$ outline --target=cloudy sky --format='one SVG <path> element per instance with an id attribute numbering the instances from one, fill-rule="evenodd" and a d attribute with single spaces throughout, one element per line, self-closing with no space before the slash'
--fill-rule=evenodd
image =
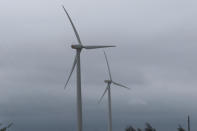
<path id="1" fill-rule="evenodd" d="M 71 26 L 61 7 L 62 4 L 66 7 L 71 16 L 80 35 L 83 44 L 90 44 L 94 45 L 99 44 L 113 44 L 118 46 L 116 48 L 106 49 L 113 77 L 113 79 L 128 86 L 131 90 L 127 90 L 113 86 L 112 91 L 113 127 L 114 131 L 123 131 L 128 125 L 143 128 L 145 122 L 150 122 L 154 127 L 160 131 L 169 130 L 176 130 L 178 123 L 186 127 L 187 114 L 190 114 L 191 120 L 192 130 L 197 129 L 196 123 L 197 119 L 197 106 L 195 101 L 197 98 L 197 62 L 196 58 L 197 40 L 196 33 L 197 35 L 197 2 L 194 0 L 104 0 L 35 0 L 0 0 L 0 14 L 1 18 L 0 23 L 0 123 L 7 124 L 14 121 L 14 126 L 9 130 L 16 131 L 52 131 L 56 130 L 63 131 L 71 131 L 76 130 L 76 76 L 74 72 L 66 90 L 63 89 L 67 77 L 71 68 L 75 52 L 69 45 L 77 43 Z M 83 108 L 84 126 L 84 131 L 103 131 L 107 130 L 107 99 L 105 96 L 101 104 L 97 103 L 105 88 L 104 79 L 108 79 L 107 68 L 102 50 L 86 51 L 84 50 L 81 55 Z"/>

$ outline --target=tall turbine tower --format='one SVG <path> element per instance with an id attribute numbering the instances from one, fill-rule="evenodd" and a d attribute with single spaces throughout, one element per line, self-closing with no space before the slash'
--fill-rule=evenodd
<path id="1" fill-rule="evenodd" d="M 83 123 L 82 120 L 82 104 L 81 87 L 81 78 L 80 61 L 80 54 L 83 48 L 84 49 L 94 49 L 101 48 L 114 47 L 116 46 L 90 46 L 92 45 L 86 46 L 82 45 L 82 43 L 80 39 L 79 35 L 70 17 L 68 13 L 64 7 L 65 6 L 62 6 L 71 24 L 73 29 L 78 42 L 78 44 L 72 45 L 71 46 L 72 48 L 76 50 L 76 55 L 73 63 L 72 68 L 70 72 L 69 76 L 67 80 L 64 88 L 66 88 L 67 85 L 72 74 L 75 67 L 76 65 L 77 71 L 76 69 L 77 75 L 77 110 L 78 126 L 78 131 L 82 131 L 83 128 L 82 123 Z"/>
<path id="2" fill-rule="evenodd" d="M 123 85 L 113 81 L 112 78 L 110 69 L 107 57 L 105 51 L 104 54 L 106 61 L 108 69 L 109 77 L 111 79 L 103 81 L 107 84 L 107 86 L 104 92 L 99 101 L 99 104 L 107 91 L 108 91 L 108 116 L 109 114 L 108 118 L 109 116 L 108 121 L 109 121 L 108 124 L 109 124 L 108 126 L 108 130 L 111 131 L 112 131 L 112 119 L 111 104 L 111 84 L 118 85 L 116 86 L 122 87 L 127 89 L 131 89 Z"/>

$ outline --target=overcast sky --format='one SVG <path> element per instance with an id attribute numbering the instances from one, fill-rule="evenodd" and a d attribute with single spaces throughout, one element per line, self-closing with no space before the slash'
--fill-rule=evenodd
<path id="1" fill-rule="evenodd" d="M 69 47 L 77 42 L 70 24 L 61 7 L 62 3 L 70 14 L 84 45 L 108 45 L 110 44 L 118 46 L 115 48 L 106 49 L 112 73 L 113 80 L 129 86 L 131 90 L 127 90 L 113 86 L 112 91 L 113 127 L 114 131 L 123 131 L 128 125 L 143 128 L 145 122 L 150 122 L 158 131 L 175 130 L 179 124 L 186 128 L 187 116 L 189 113 L 191 117 L 191 126 L 192 130 L 197 130 L 197 107 L 196 103 L 197 95 L 197 62 L 196 58 L 197 40 L 197 1 L 193 0 L 84 0 L 82 1 L 76 0 L 0 0 L 0 108 L 0 123 L 7 124 L 14 121 L 14 125 L 9 131 L 72 131 L 76 130 L 76 73 L 73 74 L 66 90 L 63 89 L 71 68 L 75 51 Z M 104 98 L 101 104 L 97 103 L 105 88 L 104 79 L 108 79 L 107 68 L 102 50 L 84 51 L 81 54 L 82 82 L 84 131 L 103 131 L 107 130 L 107 97 Z"/>

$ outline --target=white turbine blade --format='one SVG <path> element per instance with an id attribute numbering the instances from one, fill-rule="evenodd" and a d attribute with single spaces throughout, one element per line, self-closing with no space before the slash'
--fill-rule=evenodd
<path id="1" fill-rule="evenodd" d="M 110 69 L 108 61 L 107 56 L 104 50 L 104 54 L 106 61 L 108 69 L 108 73 L 109 73 L 110 80 L 112 80 L 112 78 Z"/>
<path id="2" fill-rule="evenodd" d="M 71 18 L 63 5 L 62 6 L 62 7 L 64 10 L 71 24 L 77 39 L 78 43 L 81 45 L 82 45 L 81 42 L 79 35 L 71 19 Z"/>
<path id="3" fill-rule="evenodd" d="M 83 48 L 88 49 L 92 49 L 103 48 L 116 47 L 114 46 L 83 46 Z"/>
<path id="4" fill-rule="evenodd" d="M 126 88 L 127 89 L 131 89 L 121 84 L 117 83 L 113 81 L 112 82 L 112 83 L 118 86 Z"/>
<path id="5" fill-rule="evenodd" d="M 74 69 L 77 62 L 77 57 L 76 55 L 73 63 L 72 68 L 70 72 L 69 76 L 64 87 L 64 89 L 65 89 L 69 81 Z"/>
<path id="6" fill-rule="evenodd" d="M 99 102 L 100 103 L 107 91 L 109 87 L 108 84 L 105 90 L 100 99 Z"/>

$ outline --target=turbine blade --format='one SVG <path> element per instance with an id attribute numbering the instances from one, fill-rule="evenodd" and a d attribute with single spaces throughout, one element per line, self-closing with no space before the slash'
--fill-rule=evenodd
<path id="1" fill-rule="evenodd" d="M 107 91 L 109 87 L 109 86 L 108 84 L 105 90 L 100 99 L 99 102 L 100 103 Z"/>
<path id="2" fill-rule="evenodd" d="M 112 82 L 112 83 L 118 86 L 126 88 L 127 89 L 131 89 L 121 84 L 117 83 L 113 81 Z"/>
<path id="3" fill-rule="evenodd" d="M 112 80 L 112 78 L 110 69 L 108 61 L 107 56 L 104 50 L 104 54 L 106 61 L 108 69 L 108 73 L 109 73 L 110 80 Z"/>
<path id="4" fill-rule="evenodd" d="M 70 72 L 69 76 L 64 87 L 64 89 L 65 89 L 69 81 L 74 69 L 77 62 L 77 57 L 76 55 L 73 63 L 72 68 Z"/>
<path id="5" fill-rule="evenodd" d="M 62 4 L 62 7 L 66 14 L 71 24 L 74 31 L 76 37 L 79 44 L 82 45 L 81 42 L 79 35 L 72 21 L 72 20 L 64 6 Z"/>
<path id="6" fill-rule="evenodd" d="M 114 46 L 83 46 L 83 48 L 88 49 L 92 49 L 103 48 L 116 47 Z"/>

